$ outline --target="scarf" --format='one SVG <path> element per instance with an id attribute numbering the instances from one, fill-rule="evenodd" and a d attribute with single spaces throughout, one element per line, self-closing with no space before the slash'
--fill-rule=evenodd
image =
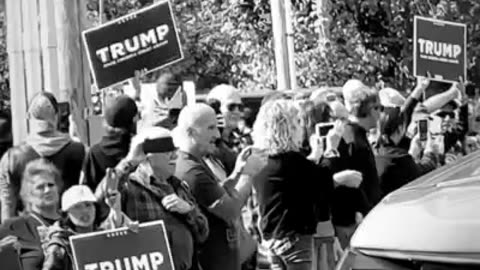
<path id="1" fill-rule="evenodd" d="M 31 119 L 30 122 L 31 131 L 26 140 L 27 144 L 31 146 L 40 156 L 44 157 L 48 157 L 53 155 L 57 153 L 61 150 L 68 144 L 72 141 L 69 135 L 58 131 L 54 128 L 53 124 L 47 121 L 39 120 L 35 120 Z"/>

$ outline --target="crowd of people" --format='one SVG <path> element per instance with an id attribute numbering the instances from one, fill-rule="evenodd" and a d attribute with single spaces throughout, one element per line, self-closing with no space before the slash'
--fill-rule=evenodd
<path id="1" fill-rule="evenodd" d="M 5 150 L 0 163 L 0 249 L 15 246 L 24 270 L 74 269 L 72 251 L 68 238 L 74 235 L 126 226 L 133 227 L 139 222 L 164 220 L 175 269 L 231 270 L 280 269 L 310 270 L 312 266 L 313 242 L 316 235 L 334 236 L 335 255 L 341 255 L 358 225 L 373 207 L 388 194 L 422 175 L 477 149 L 476 135 L 469 131 L 469 105 L 463 82 L 455 83 L 447 90 L 425 99 L 425 92 L 430 83 L 429 78 L 419 78 L 416 86 L 407 97 L 393 88 L 374 89 L 355 79 L 347 81 L 340 91 L 325 87 L 310 92 L 276 91 L 265 96 L 255 118 L 244 106 L 238 90 L 229 85 L 219 85 L 211 90 L 205 102 L 173 107 L 168 104 L 180 85 L 180 79 L 166 72 L 158 78 L 154 98 L 142 98 L 142 85 L 136 77 L 134 96 L 118 95 L 105 103 L 104 119 L 106 132 L 99 142 L 89 148 L 58 130 L 58 105 L 54 96 L 46 92 L 38 93 L 29 104 L 29 135 L 23 143 Z M 421 134 L 420 121 L 429 122 L 427 135 Z M 318 123 L 332 126 L 325 134 L 318 132 Z"/>

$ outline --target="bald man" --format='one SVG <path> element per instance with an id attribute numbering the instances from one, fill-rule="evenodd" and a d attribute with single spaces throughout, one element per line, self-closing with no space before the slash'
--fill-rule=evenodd
<path id="1" fill-rule="evenodd" d="M 216 146 L 215 142 L 220 136 L 217 126 L 217 120 L 214 110 L 206 104 L 195 104 L 186 107 L 181 111 L 175 136 L 175 140 L 179 149 L 175 176 L 186 181 L 189 185 L 195 198 L 207 217 L 210 227 L 210 235 L 200 251 L 200 263 L 203 269 L 214 270 L 239 270 L 242 262 L 239 245 L 240 222 L 241 210 L 252 189 L 251 176 L 257 173 L 261 166 L 262 161 L 247 154 L 253 149 L 248 148 L 241 152 L 236 162 L 234 172 L 225 179 L 218 179 L 205 163 L 202 158 L 214 151 Z"/>

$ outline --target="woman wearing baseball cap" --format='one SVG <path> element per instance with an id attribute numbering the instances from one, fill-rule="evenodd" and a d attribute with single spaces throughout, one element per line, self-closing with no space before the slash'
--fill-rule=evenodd
<path id="1" fill-rule="evenodd" d="M 74 185 L 62 195 L 61 205 L 61 209 L 65 216 L 64 218 L 54 224 L 49 230 L 46 243 L 44 245 L 45 258 L 43 270 L 65 269 L 69 270 L 74 269 L 71 247 L 69 241 L 70 236 L 79 234 L 116 228 L 124 226 L 128 226 L 131 222 L 129 218 L 120 211 L 120 194 L 116 191 L 107 191 L 106 204 L 111 208 L 106 219 L 102 219 L 102 215 L 95 196 L 88 186 L 84 185 Z M 113 173 L 110 169 L 107 174 Z"/>

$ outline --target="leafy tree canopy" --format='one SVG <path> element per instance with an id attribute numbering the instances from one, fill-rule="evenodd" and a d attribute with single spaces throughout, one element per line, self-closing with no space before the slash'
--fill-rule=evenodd
<path id="1" fill-rule="evenodd" d="M 324 13 L 331 16 L 320 16 L 316 0 L 292 0 L 297 76 L 299 87 L 313 87 L 323 85 L 340 85 L 353 76 L 372 84 L 381 79 L 391 86 L 401 90 L 408 89 L 413 84 L 412 69 L 412 51 L 413 19 L 414 15 L 419 15 L 466 23 L 468 27 L 468 79 L 479 85 L 480 79 L 480 2 L 475 0 L 331 0 L 331 9 Z M 264 88 L 275 88 L 275 69 L 270 4 L 269 0 L 172 0 L 185 56 L 185 60 L 169 68 L 176 73 L 187 76 L 194 76 L 199 89 L 207 89 L 219 83 L 225 82 L 230 83 L 245 91 L 258 90 Z M 104 0 L 104 16 L 108 21 L 153 3 L 153 0 Z M 3 12 L 0 16 L 0 99 L 5 101 L 9 99 L 8 72 L 5 33 L 5 23 Z M 86 2 L 89 11 L 88 18 L 98 23 L 98 0 L 88 0 Z M 322 33 L 328 33 L 330 42 L 325 45 L 319 38 Z M 325 32 L 321 25 L 325 19 L 330 19 L 330 26 Z"/>

